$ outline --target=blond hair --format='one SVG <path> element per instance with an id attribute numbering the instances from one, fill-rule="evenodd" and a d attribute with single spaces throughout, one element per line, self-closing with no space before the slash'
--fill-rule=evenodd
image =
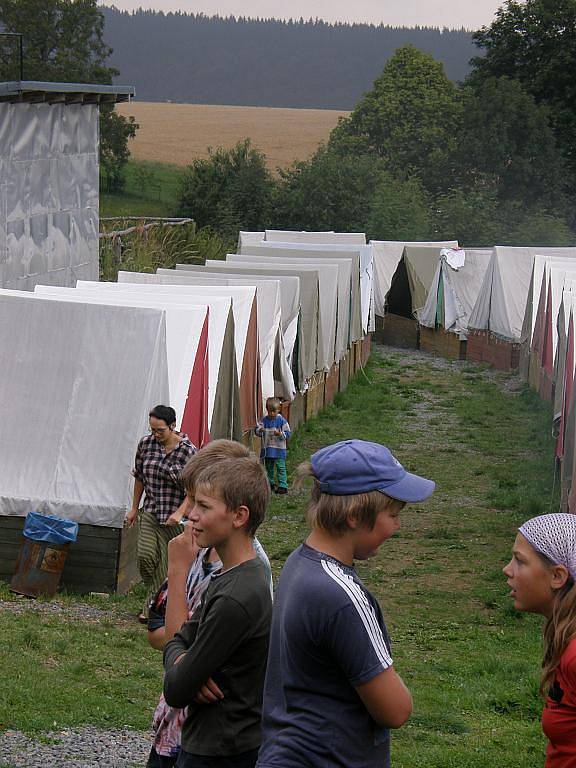
<path id="1" fill-rule="evenodd" d="M 260 525 L 264 521 L 266 509 L 270 498 L 270 487 L 266 473 L 260 461 L 252 456 L 237 458 L 229 458 L 205 468 L 196 478 L 196 491 L 203 491 L 210 495 L 214 495 L 221 499 L 229 510 L 237 509 L 243 505 L 249 509 L 249 517 L 246 527 L 246 532 L 253 536 Z"/>
<path id="2" fill-rule="evenodd" d="M 281 400 L 277 397 L 268 397 L 266 401 L 266 409 L 273 409 L 277 411 L 281 411 Z"/>
<path id="3" fill-rule="evenodd" d="M 361 526 L 373 530 L 378 514 L 388 508 L 395 501 L 378 490 L 363 493 L 347 495 L 335 495 L 323 493 L 320 489 L 320 483 L 314 474 L 312 464 L 308 461 L 299 465 L 296 472 L 295 486 L 299 488 L 306 479 L 312 479 L 311 497 L 307 509 L 307 517 L 309 524 L 312 528 L 320 528 L 339 537 L 349 529 L 349 519 L 356 519 Z"/>
<path id="4" fill-rule="evenodd" d="M 214 464 L 224 460 L 238 458 L 245 458 L 251 455 L 249 450 L 242 444 L 235 441 L 224 439 L 218 439 L 209 443 L 194 454 L 187 462 L 180 474 L 180 479 L 187 493 L 193 496 L 195 491 L 195 487 L 198 476 L 206 469 Z"/>

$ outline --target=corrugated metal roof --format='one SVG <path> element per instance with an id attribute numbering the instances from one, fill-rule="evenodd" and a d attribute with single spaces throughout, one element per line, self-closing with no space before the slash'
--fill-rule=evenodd
<path id="1" fill-rule="evenodd" d="M 0 82 L 0 102 L 49 103 L 67 103 L 74 104 L 113 103 L 129 101 L 135 94 L 135 90 L 133 86 L 74 83 L 63 83 L 32 81 L 13 81 L 9 82 Z"/>

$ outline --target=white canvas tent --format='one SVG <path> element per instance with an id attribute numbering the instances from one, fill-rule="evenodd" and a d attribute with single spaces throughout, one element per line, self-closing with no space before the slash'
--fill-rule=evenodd
<path id="1" fill-rule="evenodd" d="M 288 255 L 280 255 L 273 249 L 262 249 L 266 259 L 270 258 L 278 263 L 293 264 L 304 264 L 311 266 L 318 264 L 333 264 L 338 267 L 337 284 L 337 315 L 335 345 L 335 358 L 338 362 L 345 354 L 351 342 L 352 318 L 353 307 L 352 300 L 354 283 L 358 284 L 358 280 L 353 280 L 355 262 L 352 257 L 334 258 L 325 254 L 303 254 L 297 250 L 287 251 Z M 359 292 L 357 291 L 357 302 L 354 308 L 360 318 Z"/>
<path id="2" fill-rule="evenodd" d="M 254 274 L 243 276 L 243 273 L 234 267 L 234 271 L 225 271 L 217 266 L 202 265 L 177 264 L 175 269 L 185 271 L 203 277 L 213 279 L 217 282 L 221 280 L 233 281 L 227 284 L 239 284 L 243 285 L 265 283 L 268 279 L 273 279 L 279 283 L 280 289 L 281 317 L 283 340 L 286 358 L 291 369 L 297 369 L 297 364 L 293 360 L 294 347 L 297 341 L 300 311 L 300 281 L 298 277 L 294 276 L 276 274 L 271 278 Z M 225 266 L 225 263 L 219 262 L 219 264 Z"/>
<path id="3" fill-rule="evenodd" d="M 318 333 L 318 308 L 319 304 L 318 275 L 317 270 L 307 270 L 296 266 L 288 267 L 271 265 L 259 266 L 257 264 L 216 260 L 206 260 L 206 267 L 212 270 L 238 273 L 249 276 L 253 274 L 262 277 L 290 276 L 299 278 L 300 290 L 300 314 L 301 328 L 297 338 L 300 346 L 297 357 L 299 365 L 298 376 L 298 388 L 302 391 L 306 390 L 308 380 L 312 377 L 316 369 L 316 357 Z"/>
<path id="4" fill-rule="evenodd" d="M 576 252 L 574 248 L 552 248 L 495 246 L 478 298 L 469 319 L 469 328 L 479 330 L 489 331 L 496 336 L 507 341 L 520 342 L 524 317 L 530 286 L 534 256 L 538 254 L 543 255 L 561 256 Z"/>
<path id="5" fill-rule="evenodd" d="M 384 317 L 385 313 L 386 297 L 391 285 L 392 279 L 402 255 L 405 246 L 428 246 L 457 248 L 459 242 L 455 240 L 449 241 L 426 242 L 408 241 L 385 241 L 371 240 L 370 244 L 372 248 L 374 268 L 374 311 L 377 316 Z"/>
<path id="6" fill-rule="evenodd" d="M 0 367 L 0 416 L 5 432 L 11 439 L 0 441 L 0 516 L 24 516 L 32 509 L 95 526 L 121 528 L 132 493 L 132 470 L 136 440 L 147 431 L 149 408 L 168 399 L 169 391 L 166 351 L 166 312 L 158 309 L 80 304 L 66 301 L 47 301 L 22 292 L 2 291 L 0 295 L 0 341 L 3 363 Z"/>
<path id="7" fill-rule="evenodd" d="M 354 245 L 366 245 L 366 237 L 364 233 L 345 233 L 330 231 L 319 232 L 301 231 L 279 230 L 265 230 L 265 237 L 260 239 L 272 242 L 296 243 L 301 244 L 331 244 Z"/>
<path id="8" fill-rule="evenodd" d="M 466 249 L 455 252 L 464 258 L 464 264 L 458 268 L 451 266 L 449 256 L 453 249 L 442 249 L 436 271 L 423 309 L 417 313 L 420 324 L 430 328 L 440 326 L 449 332 L 456 333 L 462 339 L 467 338 L 468 319 L 478 296 L 492 253 L 492 249 Z"/>
<path id="9" fill-rule="evenodd" d="M 328 262 L 311 264 L 306 261 L 294 260 L 293 264 L 287 259 L 277 263 L 284 268 L 289 268 L 294 265 L 298 269 L 315 272 L 318 276 L 318 326 L 316 358 L 316 370 L 329 370 L 335 360 L 335 352 L 338 294 L 338 267 Z M 258 256 L 227 254 L 227 262 L 253 264 L 261 268 L 267 269 L 270 265 L 270 261 Z"/>
<path id="10" fill-rule="evenodd" d="M 293 250 L 302 255 L 306 255 L 313 259 L 320 258 L 335 258 L 352 257 L 355 263 L 354 270 L 358 275 L 358 283 L 353 284 L 352 304 L 354 309 L 360 303 L 360 318 L 353 308 L 352 329 L 351 333 L 353 341 L 361 339 L 365 333 L 374 330 L 373 297 L 373 270 L 372 247 L 367 245 L 317 244 L 274 243 L 264 241 L 257 245 L 253 244 L 244 247 L 243 254 L 258 255 L 263 251 L 267 251 L 268 255 L 289 256 Z"/>
<path id="11" fill-rule="evenodd" d="M 295 388 L 292 374 L 287 361 L 283 342 L 280 285 L 279 280 L 260 280 L 245 278 L 227 278 L 179 269 L 173 270 L 158 268 L 157 274 L 172 278 L 187 285 L 218 285 L 255 286 L 257 299 L 259 347 L 263 401 L 272 396 L 280 396 L 284 399 L 292 400 L 295 394 Z M 275 370 L 278 376 L 275 382 Z"/>
<path id="12" fill-rule="evenodd" d="M 239 385 L 235 346 L 235 324 L 231 297 L 207 296 L 203 298 L 191 293 L 175 291 L 169 286 L 158 286 L 146 284 L 115 283 L 91 281 L 78 281 L 77 288 L 115 295 L 132 295 L 139 297 L 168 295 L 178 304 L 183 297 L 189 306 L 207 305 L 209 312 L 208 335 L 208 420 L 211 439 L 220 438 L 240 439 L 242 434 L 240 414 Z"/>
<path id="13" fill-rule="evenodd" d="M 191 296 L 195 290 L 198 299 L 205 299 L 210 296 L 219 297 L 231 297 L 234 316 L 236 355 L 240 396 L 240 413 L 243 432 L 254 428 L 262 412 L 262 399 L 259 354 L 258 349 L 258 326 L 256 288 L 252 286 L 184 286 Z M 136 273 L 120 271 L 118 275 L 118 284 L 132 283 L 137 284 L 170 285 L 176 288 L 182 287 L 173 278 L 149 273 Z"/>
<path id="14" fill-rule="evenodd" d="M 208 327 L 208 305 L 177 304 L 169 297 L 126 294 L 121 292 L 111 295 L 89 289 L 36 286 L 34 295 L 48 300 L 69 301 L 80 303 L 114 305 L 163 309 L 166 314 L 166 349 L 169 385 L 169 398 L 166 403 L 176 410 L 177 427 L 187 433 L 193 444 L 200 448 L 209 438 L 209 410 L 207 345 Z"/>

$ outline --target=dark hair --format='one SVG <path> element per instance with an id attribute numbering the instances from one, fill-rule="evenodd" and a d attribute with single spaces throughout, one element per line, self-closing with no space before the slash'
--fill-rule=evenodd
<path id="1" fill-rule="evenodd" d="M 153 417 L 160 420 L 164 421 L 169 427 L 176 422 L 176 412 L 172 407 L 163 405 L 156 405 L 149 413 L 149 417 Z"/>
<path id="2" fill-rule="evenodd" d="M 208 493 L 217 495 L 226 505 L 229 510 L 233 510 L 245 505 L 249 511 L 249 518 L 245 528 L 247 534 L 253 536 L 260 525 L 264 521 L 266 509 L 270 498 L 270 487 L 266 473 L 260 461 L 254 457 L 247 457 L 227 459 L 218 462 L 203 470 L 196 478 L 196 490 L 205 489 Z"/>
<path id="3" fill-rule="evenodd" d="M 250 452 L 246 446 L 238 442 L 226 439 L 217 439 L 209 443 L 203 447 L 188 460 L 180 475 L 180 479 L 187 493 L 193 495 L 198 477 L 204 470 L 210 467 L 214 464 L 225 460 L 239 458 L 245 458 L 250 456 Z"/>

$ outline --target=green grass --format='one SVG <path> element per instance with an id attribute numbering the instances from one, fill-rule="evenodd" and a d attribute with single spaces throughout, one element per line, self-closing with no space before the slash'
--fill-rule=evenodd
<path id="1" fill-rule="evenodd" d="M 408 725 L 393 735 L 394 768 L 530 768 L 543 763 L 544 741 L 539 724 L 541 704 L 537 691 L 540 660 L 540 622 L 537 617 L 518 614 L 511 608 L 501 568 L 507 561 L 516 528 L 529 514 L 548 510 L 552 499 L 553 459 L 549 409 L 526 390 L 503 392 L 504 379 L 482 369 L 421 362 L 397 353 L 384 359 L 374 354 L 363 375 L 358 376 L 332 406 L 296 431 L 289 447 L 289 472 L 321 445 L 352 436 L 387 443 L 408 468 L 436 479 L 437 489 L 430 502 L 404 509 L 401 529 L 373 560 L 359 565 L 359 573 L 381 602 L 392 635 L 394 664 L 413 692 L 415 711 Z M 0 646 L 0 665 L 9 671 L 0 694 L 0 726 L 42 732 L 55 726 L 90 724 L 147 728 L 161 684 L 160 655 L 147 647 L 141 627 L 122 620 L 125 612 L 136 610 L 139 594 L 95 603 L 112 611 L 107 623 L 86 624 L 33 614 L 15 615 L 2 611 L 3 642 Z M 273 499 L 268 520 L 258 533 L 277 574 L 290 551 L 305 538 L 305 491 Z"/>
<path id="2" fill-rule="evenodd" d="M 172 217 L 176 215 L 178 190 L 183 169 L 175 165 L 131 160 L 127 164 L 125 172 L 126 183 L 123 192 L 119 194 L 100 193 L 100 217 L 131 216 L 153 216 Z"/>

